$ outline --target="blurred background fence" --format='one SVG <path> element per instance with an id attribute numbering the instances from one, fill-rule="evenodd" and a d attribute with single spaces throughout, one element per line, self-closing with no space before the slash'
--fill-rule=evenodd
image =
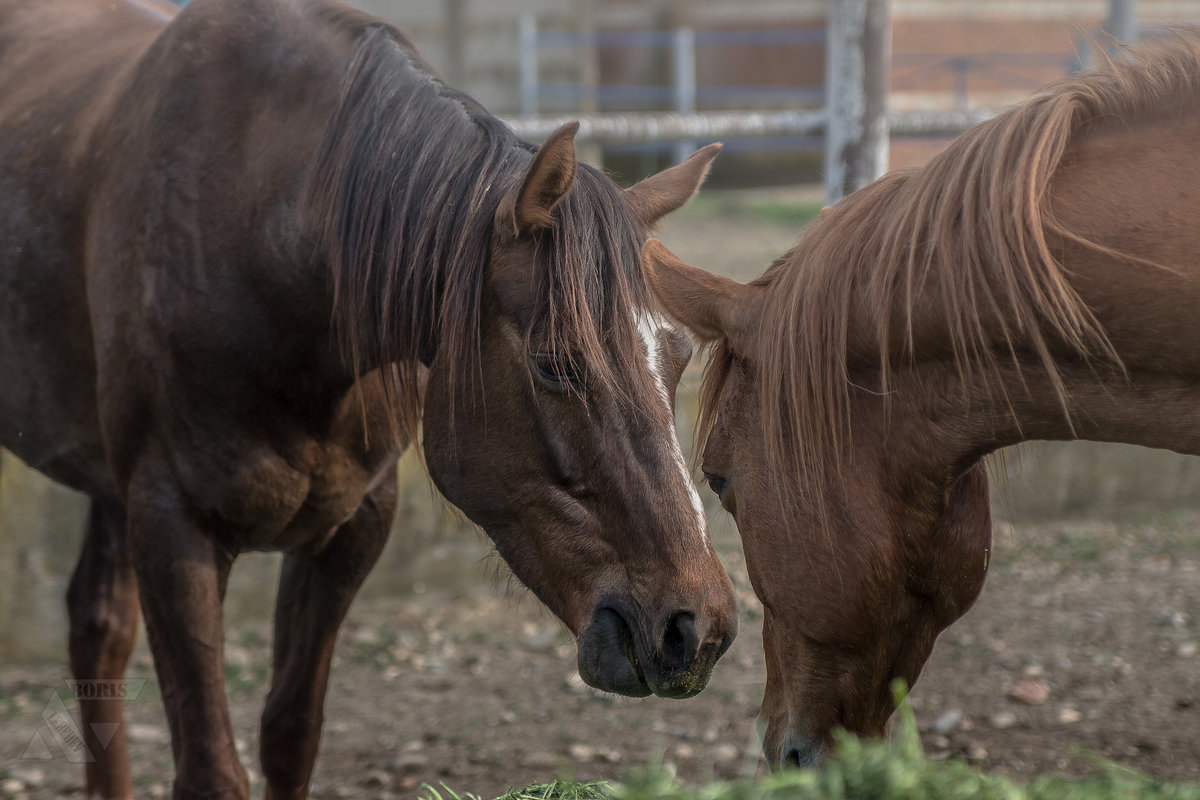
<path id="1" fill-rule="evenodd" d="M 729 145 L 700 199 L 665 223 L 661 236 L 686 259 L 741 279 L 751 278 L 788 247 L 823 201 L 822 172 L 829 94 L 828 3 L 815 0 L 359 0 L 358 4 L 408 28 L 451 83 L 464 87 L 533 140 L 568 118 L 584 118 L 585 159 L 602 163 L 626 183 L 662 167 L 696 146 L 721 138 Z M 894 0 L 890 5 L 891 54 L 886 61 L 891 165 L 920 165 L 965 126 L 1088 63 L 1087 37 L 1100 29 L 1118 4 L 1099 0 Z M 84 499 L 39 477 L 6 452 L 0 456 L 0 658 L 62 658 L 65 651 L 64 593 L 83 533 Z M 993 473 L 1010 472 L 1009 489 L 997 491 L 997 516 L 1021 521 L 1071 516 L 1113 517 L 1197 507 L 1200 496 L 1200 460 L 1162 452 L 1099 444 L 1038 445 L 1008 455 Z M 411 451 L 402 462 L 400 511 L 389 547 L 364 591 L 367 595 L 419 592 L 488 579 L 487 545 L 476 531 L 436 496 L 417 457 Z M 278 558 L 254 554 L 235 567 L 227 606 L 229 617 L 269 615 Z M 1200 21 L 1200 2 L 1143 1 L 1136 6 L 1142 25 Z M 681 439 L 689 440 L 695 409 L 695 368 L 678 396 Z M 711 518 L 718 536 L 736 535 L 713 503 Z"/>

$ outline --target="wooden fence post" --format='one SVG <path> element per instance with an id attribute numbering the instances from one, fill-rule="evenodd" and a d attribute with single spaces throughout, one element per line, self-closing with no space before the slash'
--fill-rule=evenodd
<path id="1" fill-rule="evenodd" d="M 826 106 L 828 113 L 825 152 L 825 178 L 827 202 L 833 203 L 883 174 L 887 170 L 888 142 L 887 101 L 891 54 L 890 0 L 830 0 L 827 42 Z"/>

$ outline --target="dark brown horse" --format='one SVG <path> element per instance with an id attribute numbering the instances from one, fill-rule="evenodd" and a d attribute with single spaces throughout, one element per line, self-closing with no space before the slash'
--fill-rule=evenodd
<path id="1" fill-rule="evenodd" d="M 984 454 L 1030 439 L 1086 439 L 1134 443 L 1200 455 L 1200 34 L 1187 30 L 1090 74 L 1066 81 L 965 134 L 921 170 L 889 175 L 833 207 L 761 278 L 745 286 L 684 265 L 655 242 L 648 247 L 652 284 L 671 314 L 716 346 L 703 396 L 704 467 L 711 486 L 739 525 L 754 588 L 765 606 L 767 759 L 774 765 L 820 763 L 835 728 L 880 734 L 893 709 L 889 681 L 915 681 L 940 631 L 965 612 L 980 592 L 988 564 L 991 526 Z"/>
<path id="2" fill-rule="evenodd" d="M 248 783 L 235 751 L 223 687 L 221 601 L 232 560 L 245 550 L 283 550 L 271 687 L 262 720 L 260 755 L 270 798 L 304 796 L 317 750 L 332 646 L 351 599 L 380 552 L 393 514 L 395 458 L 422 425 L 425 460 L 440 491 L 485 529 L 513 570 L 578 636 L 579 672 L 594 686 L 625 694 L 683 697 L 699 692 L 736 629 L 732 587 L 713 550 L 674 432 L 670 400 L 691 350 L 686 337 L 658 318 L 639 263 L 648 228 L 695 193 L 716 147 L 625 191 L 575 159 L 570 125 L 537 149 L 522 142 L 470 98 L 444 85 L 398 29 L 324 0 L 197 0 L 182 11 L 140 0 L 0 0 L 0 441 L 39 470 L 95 499 L 86 543 L 69 591 L 71 668 L 79 679 L 120 679 L 133 642 L 139 594 L 168 716 L 176 765 L 175 797 L 245 797 Z M 106 743 L 95 732 L 121 720 L 119 703 L 89 700 L 81 705 L 88 746 L 87 793 L 110 798 L 132 794 L 123 732 Z"/>

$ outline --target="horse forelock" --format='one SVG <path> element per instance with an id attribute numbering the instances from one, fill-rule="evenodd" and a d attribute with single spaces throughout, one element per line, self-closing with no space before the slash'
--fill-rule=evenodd
<path id="1" fill-rule="evenodd" d="M 1188 29 L 1085 74 L 1056 83 L 1030 100 L 966 132 L 922 169 L 893 173 L 850 195 L 809 227 L 794 249 L 774 264 L 758 281 L 770 285 L 754 351 L 767 459 L 784 500 L 814 506 L 827 523 L 825 499 L 841 473 L 850 425 L 851 371 L 856 368 L 877 369 L 886 403 L 890 377 L 898 365 L 922 358 L 925 346 L 936 345 L 929 357 L 949 357 L 961 379 L 968 374 L 1005 404 L 1009 402 L 999 370 L 1030 352 L 1050 376 L 1067 418 L 1067 392 L 1053 355 L 1065 347 L 1084 359 L 1121 363 L 1100 322 L 1075 291 L 1047 242 L 1053 236 L 1115 254 L 1068 231 L 1056 221 L 1048 197 L 1049 182 L 1075 142 L 1097 126 L 1166 118 L 1200 106 L 1200 33 Z M 733 354 L 720 346 L 709 368 L 704 391 L 701 432 L 711 429 Z M 921 339 L 932 318 L 941 338 L 933 343 Z"/>
<path id="2" fill-rule="evenodd" d="M 318 220 L 319 252 L 329 263 L 334 295 L 333 319 L 346 362 L 358 371 L 364 365 L 389 365 L 388 395 L 399 430 L 412 435 L 419 421 L 419 364 L 435 350 L 450 364 L 451 382 L 478 379 L 480 370 L 482 299 L 496 212 L 506 192 L 519 183 L 535 149 L 470 98 L 433 77 L 402 35 L 387 25 L 373 25 L 360 34 L 342 86 L 341 101 L 328 126 L 304 198 L 309 217 Z M 552 348 L 586 361 L 591 379 L 609 387 L 628 387 L 632 378 L 644 378 L 635 366 L 638 338 L 629 310 L 651 305 L 639 261 L 645 232 L 614 184 L 594 169 L 580 168 L 573 189 L 555 206 L 552 226 L 534 233 L 534 320 L 541 319 Z"/>
<path id="3" fill-rule="evenodd" d="M 535 235 L 536 262 L 534 291 L 538 307 L 532 318 L 545 326 L 544 336 L 551 351 L 577 361 L 587 370 L 589 384 L 631 400 L 632 390 L 652 387 L 645 369 L 636 315 L 652 305 L 640 261 L 640 251 L 646 230 L 610 179 L 585 164 L 580 166 L 572 189 L 555 208 L 553 225 Z"/>

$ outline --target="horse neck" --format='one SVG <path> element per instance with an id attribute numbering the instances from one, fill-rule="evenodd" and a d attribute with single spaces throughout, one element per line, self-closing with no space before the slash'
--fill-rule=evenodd
<path id="1" fill-rule="evenodd" d="M 1031 440 L 1092 440 L 1163 448 L 1200 455 L 1200 325 L 1190 310 L 1200 305 L 1200 285 L 1191 277 L 1143 265 L 1138 267 L 1078 244 L 1060 248 L 1076 289 L 1106 334 L 1118 361 L 1098 353 L 1085 354 L 1051 337 L 1048 352 L 1040 355 L 1019 338 L 1012 349 L 1000 334 L 1002 319 L 985 316 L 978 321 L 991 340 L 988 352 L 956 357 L 951 342 L 951 321 L 931 298 L 920 298 L 914 305 L 911 354 L 903 345 L 902 334 L 893 330 L 891 394 L 916 398 L 916 436 L 941 442 L 935 450 L 961 470 L 995 449 Z"/>
<path id="2" fill-rule="evenodd" d="M 929 284 L 914 306 L 914 353 L 933 362 L 927 372 L 952 408 L 938 409 L 959 421 L 958 451 L 972 455 L 1029 439 L 1083 439 L 1130 443 L 1200 455 L 1200 319 L 1193 310 L 1200 306 L 1200 265 L 1195 258 L 1200 242 L 1192 221 L 1200 216 L 1200 201 L 1186 188 L 1200 182 L 1200 161 L 1191 156 L 1188 137 L 1170 129 L 1155 135 L 1153 148 L 1129 148 L 1127 133 L 1092 137 L 1076 146 L 1070 160 L 1056 174 L 1049 189 L 1054 220 L 1048 227 L 1049 246 L 1076 296 L 1104 332 L 1115 359 L 1095 351 L 1085 358 L 1076 347 L 1051 337 L 1052 363 L 1060 382 L 1053 381 L 1046 364 L 1018 342 L 1015 357 L 999 337 L 1002 319 L 984 314 L 980 320 L 993 345 L 991 366 L 971 358 L 961 371 L 946 363 L 951 323 L 936 296 L 939 286 Z"/>
<path id="3" fill-rule="evenodd" d="M 1200 456 L 1200 385 L 1194 376 L 1137 369 L 1126 371 L 1077 360 L 1059 362 L 1058 369 L 1066 397 L 1061 400 L 1043 365 L 1032 359 L 1021 359 L 987 371 L 971 370 L 961 373 L 946 361 L 929 361 L 897 372 L 892 398 L 900 398 L 901 410 L 891 425 L 898 446 L 925 453 L 929 472 L 959 474 L 994 450 L 1032 440 L 1084 440 L 1141 445 Z"/>

